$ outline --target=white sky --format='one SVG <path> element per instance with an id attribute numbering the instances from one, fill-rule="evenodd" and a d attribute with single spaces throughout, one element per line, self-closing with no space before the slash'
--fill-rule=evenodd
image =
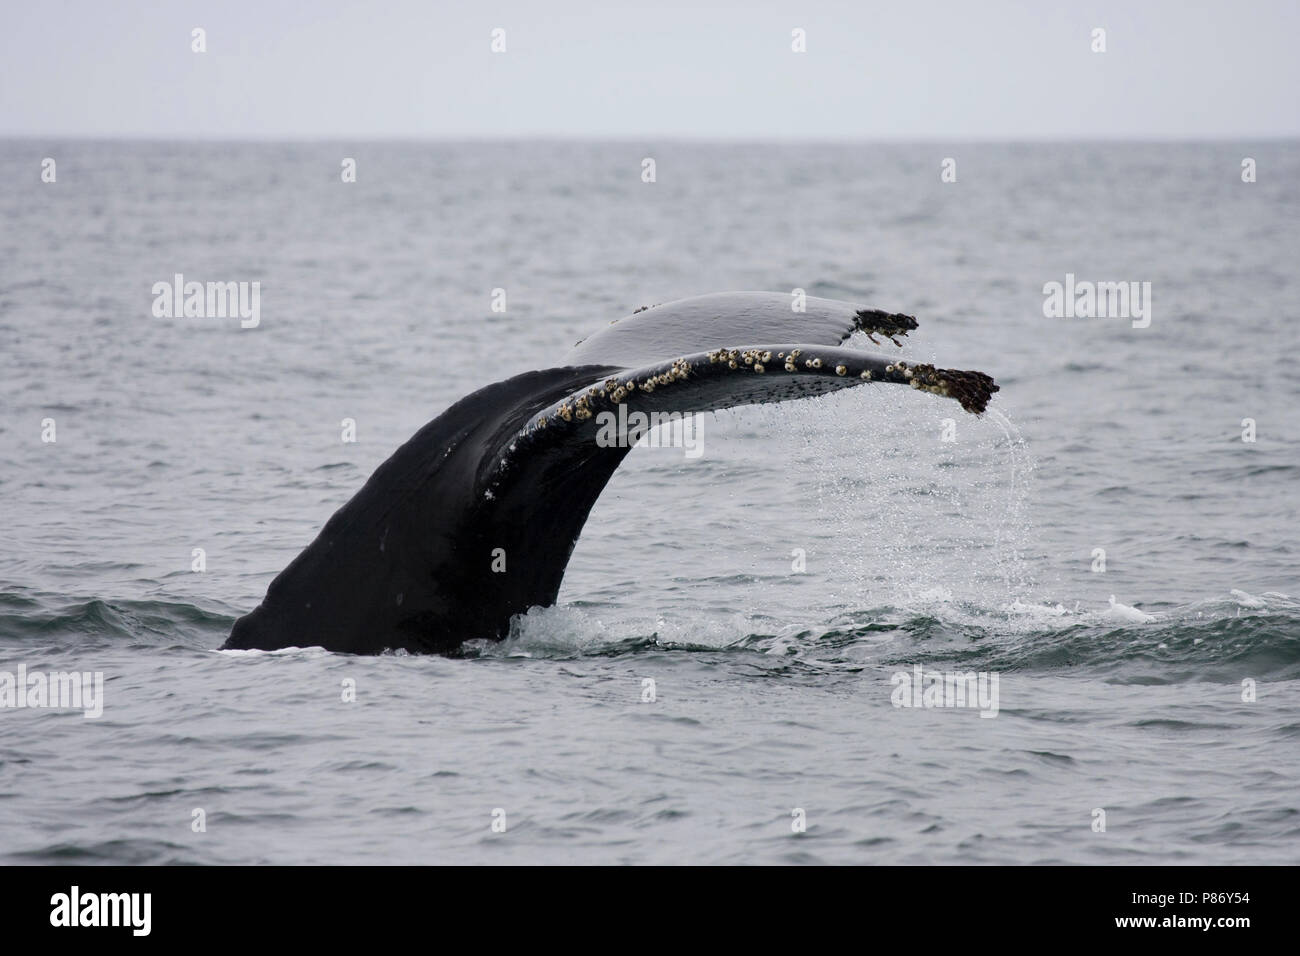
<path id="1" fill-rule="evenodd" d="M 1118 2 L 1031 0 L 857 0 L 853 2 L 658 2 L 634 5 L 611 0 L 507 2 L 284 0 L 70 0 L 0 0 L 0 136 L 310 139 L 537 137 L 759 139 L 1229 139 L 1300 136 L 1300 0 L 1125 0 Z M 207 29 L 207 53 L 190 52 L 190 30 Z M 1090 52 L 1094 27 L 1106 28 L 1107 53 Z M 505 28 L 507 53 L 491 53 L 491 30 Z M 807 53 L 791 52 L 791 30 L 806 30 Z"/>

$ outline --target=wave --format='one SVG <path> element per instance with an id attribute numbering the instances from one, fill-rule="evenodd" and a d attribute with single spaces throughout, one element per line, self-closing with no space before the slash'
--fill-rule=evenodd
<path id="1" fill-rule="evenodd" d="M 849 668 L 953 665 L 964 670 L 1049 672 L 1076 671 L 1120 683 L 1171 683 L 1194 681 L 1286 680 L 1300 678 L 1300 602 L 1274 591 L 1257 596 L 1235 589 L 1222 598 L 1151 614 L 1113 601 L 1101 611 L 1015 602 L 995 608 L 952 602 L 943 593 L 927 592 L 902 605 L 841 612 L 828 624 L 814 625 L 736 613 L 718 613 L 675 620 L 667 616 L 637 619 L 622 612 L 605 617 L 601 607 L 572 605 L 534 610 L 517 621 L 508 640 L 499 644 L 476 643 L 467 652 L 479 657 L 565 657 L 638 653 L 654 649 L 693 652 L 756 652 L 795 668 Z"/>
<path id="2" fill-rule="evenodd" d="M 1300 678 L 1300 601 L 1275 591 L 1257 595 L 1234 589 L 1222 597 L 1149 614 L 1116 602 L 1100 610 L 1017 602 L 991 607 L 953 601 L 941 591 L 928 591 L 896 605 L 841 611 L 817 623 L 716 609 L 657 615 L 587 602 L 535 609 L 515 620 L 509 639 L 499 643 L 470 642 L 459 657 L 489 660 L 630 655 L 651 652 L 749 654 L 761 670 L 890 667 L 950 665 L 966 670 L 1085 673 L 1117 683 L 1172 683 L 1192 681 L 1290 680 Z M 34 592 L 0 592 L 0 644 L 11 658 L 16 649 L 79 652 L 111 647 L 160 650 L 209 651 L 221 645 L 239 612 L 174 601 L 75 599 Z"/>
<path id="3" fill-rule="evenodd" d="M 218 634 L 223 640 L 235 618 L 234 613 L 203 608 L 192 604 L 176 601 L 80 599 L 33 592 L 0 592 L 0 641 L 35 646 L 51 650 L 88 650 L 107 646 L 176 647 L 193 648 L 212 645 Z"/>

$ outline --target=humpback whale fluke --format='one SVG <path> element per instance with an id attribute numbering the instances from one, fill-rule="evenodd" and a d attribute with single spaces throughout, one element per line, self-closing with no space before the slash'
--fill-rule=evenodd
<path id="1" fill-rule="evenodd" d="M 236 622 L 224 649 L 318 646 L 338 652 L 375 653 L 392 649 L 445 654 L 474 638 L 505 638 L 513 615 L 554 602 L 570 555 L 592 506 L 634 441 L 601 442 L 602 411 L 697 412 L 814 396 L 873 382 L 895 383 L 955 399 L 969 412 L 981 414 L 998 386 L 984 373 L 934 368 L 840 346 L 856 331 L 896 339 L 918 326 L 912 316 L 861 309 L 840 301 L 808 297 L 805 312 L 792 312 L 789 294 L 750 292 L 698 296 L 639 310 L 580 341 L 554 368 L 525 373 L 476 391 L 454 404 L 400 447 L 326 524 L 317 538 L 271 582 L 262 604 Z M 506 571 L 493 570 L 502 555 Z"/>

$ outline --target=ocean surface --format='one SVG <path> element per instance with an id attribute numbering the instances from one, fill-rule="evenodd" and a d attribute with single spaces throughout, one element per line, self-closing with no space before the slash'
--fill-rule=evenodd
<path id="1" fill-rule="evenodd" d="M 0 708 L 0 858 L 6 863 L 1011 863 L 1300 863 L 1300 283 L 1300 143 L 791 145 L 674 143 L 284 144 L 0 141 L 0 671 L 103 673 L 102 717 L 67 708 Z M 484 384 L 555 361 L 578 339 L 641 306 L 723 289 L 796 290 L 918 316 L 921 327 L 889 355 L 992 373 L 1003 389 L 978 420 L 947 400 L 887 385 L 704 417 L 698 458 L 672 447 L 634 450 L 599 501 L 573 555 L 558 605 L 523 616 L 506 643 L 471 645 L 460 658 L 217 651 L 234 622 L 399 443 L 456 399 Z M 1151 284 L 1149 327 L 1120 317 L 1046 318 L 1043 285 L 1066 277 Z M 185 280 L 260 282 L 260 320 L 155 317 L 153 285 Z M 997 708 L 895 706 L 917 669 L 997 677 Z M 1242 182 L 1242 158 L 1256 160 L 1257 182 Z M 356 160 L 357 182 L 341 182 L 343 159 Z M 941 182 L 943 159 L 955 159 L 956 182 Z"/>

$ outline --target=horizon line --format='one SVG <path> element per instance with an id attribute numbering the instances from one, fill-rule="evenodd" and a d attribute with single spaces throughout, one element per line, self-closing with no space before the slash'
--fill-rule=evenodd
<path id="1" fill-rule="evenodd" d="M 1226 144 L 1244 141 L 1282 143 L 1300 141 L 1300 133 L 1279 133 L 1185 136 L 1181 135 L 1047 136 L 1002 135 L 952 136 L 937 135 L 861 137 L 843 136 L 812 136 L 805 138 L 786 136 L 740 135 L 711 136 L 692 134 L 586 134 L 550 133 L 418 135 L 404 134 L 314 134 L 281 136 L 236 134 L 171 136 L 154 133 L 107 133 L 81 134 L 62 132 L 0 132 L 0 141 L 54 140 L 108 143 L 279 144 L 324 144 L 361 142 L 403 144 L 510 144 L 523 142 L 612 144 L 655 142 L 699 144 L 828 145 L 901 145 L 937 143 L 1065 145 L 1070 144 L 1150 144 L 1181 145 Z"/>

